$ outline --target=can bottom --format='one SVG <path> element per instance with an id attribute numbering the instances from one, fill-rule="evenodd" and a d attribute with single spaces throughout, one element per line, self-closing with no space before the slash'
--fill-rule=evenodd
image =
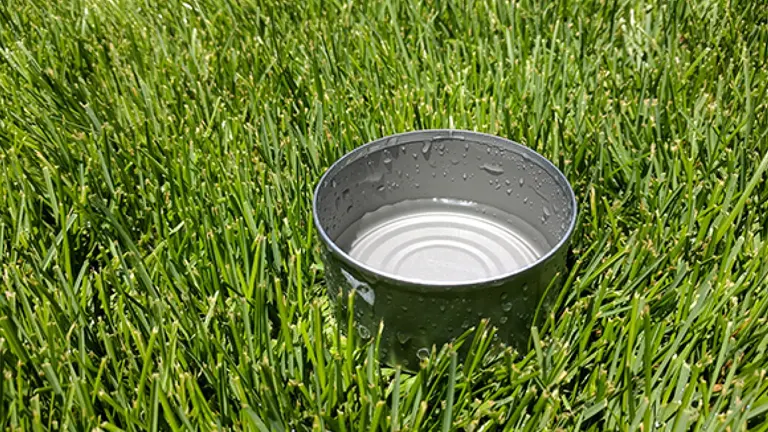
<path id="1" fill-rule="evenodd" d="M 488 206 L 468 201 L 436 198 L 409 200 L 382 207 L 365 215 L 345 230 L 336 241 L 351 257 L 374 269 L 394 277 L 424 283 L 467 282 L 486 279 L 505 274 L 534 263 L 550 246 L 543 234 L 519 217 Z"/>

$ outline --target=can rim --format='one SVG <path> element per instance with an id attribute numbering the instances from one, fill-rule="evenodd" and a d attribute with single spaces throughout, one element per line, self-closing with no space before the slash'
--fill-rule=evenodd
<path id="1" fill-rule="evenodd" d="M 447 288 L 456 289 L 493 286 L 504 283 L 539 266 L 550 259 L 567 245 L 574 231 L 578 214 L 578 206 L 573 188 L 567 178 L 557 166 L 535 150 L 504 137 L 473 131 L 457 129 L 420 129 L 411 131 L 385 136 L 362 145 L 348 152 L 328 167 L 315 185 L 312 201 L 313 221 L 321 240 L 334 255 L 349 265 L 391 285 L 423 291 L 441 291 Z M 396 277 L 376 269 L 352 257 L 344 251 L 331 239 L 319 220 L 318 207 L 318 192 L 327 181 L 329 176 L 337 170 L 374 148 L 381 150 L 388 148 L 385 144 L 393 139 L 425 134 L 437 137 L 442 133 L 450 135 L 461 134 L 482 140 L 498 141 L 509 148 L 519 150 L 538 162 L 541 167 L 560 179 L 573 209 L 568 226 L 559 242 L 536 260 L 530 264 L 496 276 L 473 280 L 454 282 L 445 281 L 427 282 L 422 280 Z M 403 144 L 399 140 L 391 146 Z"/>

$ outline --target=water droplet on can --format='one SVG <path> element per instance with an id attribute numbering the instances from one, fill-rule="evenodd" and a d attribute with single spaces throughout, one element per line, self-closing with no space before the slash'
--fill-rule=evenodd
<path id="1" fill-rule="evenodd" d="M 504 171 L 502 167 L 497 165 L 491 164 L 486 163 L 486 164 L 479 165 L 481 169 L 492 175 L 499 175 L 504 173 Z"/>
<path id="2" fill-rule="evenodd" d="M 421 360 L 423 361 L 428 359 L 430 354 L 429 349 L 425 348 L 420 348 L 417 352 L 417 357 Z"/>
<path id="3" fill-rule="evenodd" d="M 363 339 L 368 339 L 370 336 L 370 331 L 364 325 L 360 324 L 358 324 L 357 329 L 359 336 Z"/>
<path id="4" fill-rule="evenodd" d="M 502 310 L 506 312 L 509 312 L 512 308 L 512 303 L 510 302 L 506 302 L 502 304 Z"/>
<path id="5" fill-rule="evenodd" d="M 422 153 L 425 157 L 426 158 L 428 158 L 430 153 L 431 147 L 431 142 L 427 141 L 426 140 L 423 144 L 421 149 Z"/>
<path id="6" fill-rule="evenodd" d="M 507 322 L 508 318 L 506 316 L 502 316 L 499 321 L 500 321 L 501 324 L 505 324 Z"/>
<path id="7" fill-rule="evenodd" d="M 519 184 L 521 187 L 525 184 L 525 180 L 522 176 L 519 180 Z"/>
<path id="8" fill-rule="evenodd" d="M 398 341 L 402 344 L 406 344 L 410 339 L 410 335 L 400 332 L 397 332 L 396 335 Z"/>

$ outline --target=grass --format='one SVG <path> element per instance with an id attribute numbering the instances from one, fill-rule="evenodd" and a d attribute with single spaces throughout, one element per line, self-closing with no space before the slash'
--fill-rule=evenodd
<path id="1" fill-rule="evenodd" d="M 110 0 L 0 1 L 0 428 L 11 430 L 380 430 L 768 430 L 768 322 L 768 114 L 768 5 L 761 1 L 723 0 L 396 1 Z M 535 333 L 528 350 L 491 352 L 487 343 L 494 330 L 479 322 L 468 361 L 457 363 L 452 346 L 438 347 L 415 375 L 378 364 L 376 342 L 347 339 L 329 309 L 311 216 L 311 190 L 322 172 L 338 157 L 364 142 L 399 131 L 440 127 L 464 128 L 506 136 L 538 150 L 560 167 L 574 185 L 581 209 L 565 283 L 553 312 Z"/>

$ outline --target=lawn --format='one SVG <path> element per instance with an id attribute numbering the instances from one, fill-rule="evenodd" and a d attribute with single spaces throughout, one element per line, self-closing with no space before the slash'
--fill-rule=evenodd
<path id="1" fill-rule="evenodd" d="M 768 3 L 760 0 L 557 0 L 479 1 L 205 0 L 3 0 L 0 11 L 0 430 L 361 430 L 768 430 L 768 175 Z M 453 346 L 438 347 L 415 375 L 378 363 L 376 338 L 363 342 L 335 319 L 327 299 L 310 201 L 318 177 L 342 154 L 372 139 L 407 130 L 451 127 L 502 135 L 535 149 L 553 161 L 573 183 L 580 209 L 564 286 L 551 313 L 524 350 L 495 349 L 485 323 L 463 344 L 473 344 L 467 361 L 457 363 Z"/>

